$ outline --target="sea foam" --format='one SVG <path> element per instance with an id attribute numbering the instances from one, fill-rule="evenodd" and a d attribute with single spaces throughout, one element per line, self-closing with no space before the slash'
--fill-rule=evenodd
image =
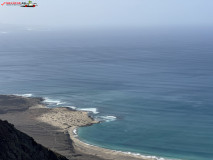
<path id="1" fill-rule="evenodd" d="M 118 118 L 114 116 L 98 116 L 94 118 L 99 121 L 110 122 L 114 121 Z"/>
<path id="2" fill-rule="evenodd" d="M 79 108 L 76 110 L 86 111 L 90 112 L 94 114 L 98 114 L 99 112 L 98 113 L 97 108 Z"/>
<path id="3" fill-rule="evenodd" d="M 77 135 L 77 129 L 74 129 L 73 132 L 74 135 Z"/>
<path id="4" fill-rule="evenodd" d="M 65 103 L 60 101 L 61 100 L 50 99 L 52 98 L 45 97 L 44 99 L 44 103 L 46 103 L 52 105 L 60 105 Z"/>
<path id="5" fill-rule="evenodd" d="M 70 108 L 74 110 L 76 110 L 78 108 L 74 106 L 66 106 L 64 107 Z"/>
<path id="6" fill-rule="evenodd" d="M 13 95 L 24 97 L 32 97 L 34 95 L 30 93 L 28 94 L 15 94 Z"/>

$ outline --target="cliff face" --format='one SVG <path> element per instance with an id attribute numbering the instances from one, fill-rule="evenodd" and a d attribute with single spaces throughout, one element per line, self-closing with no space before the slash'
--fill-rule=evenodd
<path id="1" fill-rule="evenodd" d="M 8 123 L 9 122 L 5 121 L 0 120 L 0 160 L 66 160 L 68 159 L 60 155 L 49 150 L 41 145 L 36 143 L 32 138 L 16 129 L 15 129 L 13 125 Z"/>

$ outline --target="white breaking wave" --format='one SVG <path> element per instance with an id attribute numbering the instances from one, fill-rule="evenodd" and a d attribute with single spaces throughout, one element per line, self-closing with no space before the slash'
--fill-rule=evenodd
<path id="1" fill-rule="evenodd" d="M 94 114 L 98 114 L 99 112 L 98 113 L 97 108 L 78 108 L 77 110 L 85 111 L 92 112 Z"/>
<path id="2" fill-rule="evenodd" d="M 64 104 L 64 102 L 62 102 L 59 100 L 52 99 L 45 97 L 44 100 L 45 103 L 55 105 L 53 104 L 58 105 Z"/>
<path id="3" fill-rule="evenodd" d="M 64 106 L 70 108 L 74 110 L 76 110 L 78 108 L 74 106 Z"/>
<path id="4" fill-rule="evenodd" d="M 118 118 L 114 116 L 98 116 L 94 118 L 99 121 L 110 122 L 114 121 Z"/>
<path id="5" fill-rule="evenodd" d="M 141 157 L 147 159 L 147 158 L 153 160 L 176 160 L 174 159 L 169 159 L 160 157 L 154 156 L 143 155 L 138 153 L 126 152 L 118 151 L 116 152 L 121 152 L 122 153 L 136 156 Z"/>
<path id="6" fill-rule="evenodd" d="M 77 135 L 77 129 L 74 129 L 73 132 L 74 135 Z"/>
<path id="7" fill-rule="evenodd" d="M 28 97 L 32 97 L 34 95 L 32 94 L 13 94 L 17 96 Z"/>

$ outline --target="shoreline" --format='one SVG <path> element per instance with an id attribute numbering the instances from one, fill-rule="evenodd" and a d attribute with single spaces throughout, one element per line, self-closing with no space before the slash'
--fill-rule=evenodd
<path id="1" fill-rule="evenodd" d="M 64 133 L 68 133 L 68 134 L 73 142 L 73 147 L 80 152 L 82 152 L 89 155 L 97 156 L 101 158 L 112 160 L 114 159 L 119 160 L 130 160 L 128 159 L 135 160 L 163 160 L 163 158 L 160 158 L 151 156 L 147 156 L 128 154 L 121 151 L 118 151 L 107 149 L 100 147 L 88 144 L 85 143 L 80 140 L 79 141 L 78 135 L 73 133 L 78 129 L 76 128 L 80 127 L 89 126 L 100 122 L 96 121 L 90 117 L 86 111 L 70 110 L 69 108 L 65 107 L 61 107 L 57 108 L 53 108 L 48 112 L 44 114 L 43 114 L 39 117 L 37 117 L 37 120 L 59 128 L 63 130 Z M 78 123 L 74 122 L 73 119 L 77 119 Z M 80 119 L 78 119 L 78 114 L 80 114 Z"/>
<path id="2" fill-rule="evenodd" d="M 61 107 L 51 108 L 45 103 L 43 98 L 32 97 L 27 95 L 29 97 L 17 95 L 0 95 L 0 115 L 0 119 L 7 120 L 15 125 L 19 129 L 24 132 L 36 139 L 40 143 L 45 146 L 65 156 L 69 159 L 78 160 L 130 160 L 172 160 L 170 159 L 153 156 L 148 156 L 130 152 L 126 152 L 108 149 L 102 147 L 89 144 L 82 141 L 78 138 L 77 131 L 78 127 L 88 126 L 101 122 L 97 121 L 89 115 L 89 111 L 85 111 L 72 109 L 68 107 Z M 1 112 L 2 107 L 4 111 L 2 114 Z M 3 106 L 9 103 L 9 106 Z M 19 109 L 17 111 L 17 103 Z M 4 105 L 4 99 L 6 103 Z"/>
<path id="3" fill-rule="evenodd" d="M 162 157 L 143 155 L 138 153 L 126 152 L 115 150 L 105 148 L 90 144 L 88 144 L 82 141 L 78 138 L 77 130 L 79 127 L 83 127 L 88 126 L 99 123 L 103 123 L 99 121 L 97 121 L 89 115 L 90 112 L 88 111 L 73 109 L 69 107 L 55 107 L 57 108 L 52 108 L 52 111 L 57 111 L 55 112 L 50 112 L 37 118 L 41 121 L 62 129 L 69 134 L 70 138 L 73 142 L 73 145 L 76 150 L 82 151 L 82 150 L 87 154 L 97 156 L 101 158 L 106 158 L 110 160 L 116 159 L 117 160 L 129 160 L 131 157 L 131 160 L 170 160 L 172 159 L 162 158 Z M 80 113 L 86 117 L 81 117 L 81 119 L 87 119 L 87 123 L 80 123 L 76 125 L 73 126 L 73 124 L 62 118 L 64 117 L 68 117 L 69 113 L 69 111 L 77 113 Z M 57 117 L 57 121 L 55 118 L 52 117 Z M 69 116 L 73 116 L 72 114 Z M 65 122 L 66 124 L 63 123 Z"/>
<path id="4" fill-rule="evenodd" d="M 127 160 L 130 158 L 132 159 L 139 160 L 176 160 L 174 159 L 168 159 L 166 158 L 153 156 L 143 155 L 139 153 L 128 152 L 122 151 L 117 150 L 109 149 L 102 147 L 94 145 L 84 142 L 78 138 L 78 136 L 77 131 L 79 127 L 71 127 L 68 132 L 70 136 L 70 137 L 74 142 L 74 147 L 80 149 L 84 149 L 84 152 L 85 150 L 87 154 L 91 153 L 91 151 L 95 153 L 94 155 L 99 156 L 103 156 L 103 154 L 107 156 L 109 156 L 112 158 L 106 158 L 109 159 L 114 159 L 115 155 L 116 156 L 116 160 L 125 160 L 127 157 Z M 117 157 L 118 156 L 120 157 Z"/>

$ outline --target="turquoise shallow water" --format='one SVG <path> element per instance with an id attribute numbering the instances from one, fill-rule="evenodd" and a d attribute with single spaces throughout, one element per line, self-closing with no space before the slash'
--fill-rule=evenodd
<path id="1" fill-rule="evenodd" d="M 107 122 L 88 127 L 80 128 L 78 133 L 80 139 L 86 142 L 107 148 L 155 156 L 193 160 L 208 160 L 213 159 L 213 92 L 213 47 L 211 43 L 213 39 L 212 32 L 185 32 L 169 33 L 143 32 L 132 34 L 96 34 L 92 33 L 86 34 L 55 32 L 40 33 L 35 31 L 31 33 L 27 32 L 21 34 L 6 34 L 0 37 L 0 90 L 2 94 L 22 94 L 29 93 L 35 96 L 43 96 L 51 107 L 67 106 L 94 111 L 94 117 Z"/>

